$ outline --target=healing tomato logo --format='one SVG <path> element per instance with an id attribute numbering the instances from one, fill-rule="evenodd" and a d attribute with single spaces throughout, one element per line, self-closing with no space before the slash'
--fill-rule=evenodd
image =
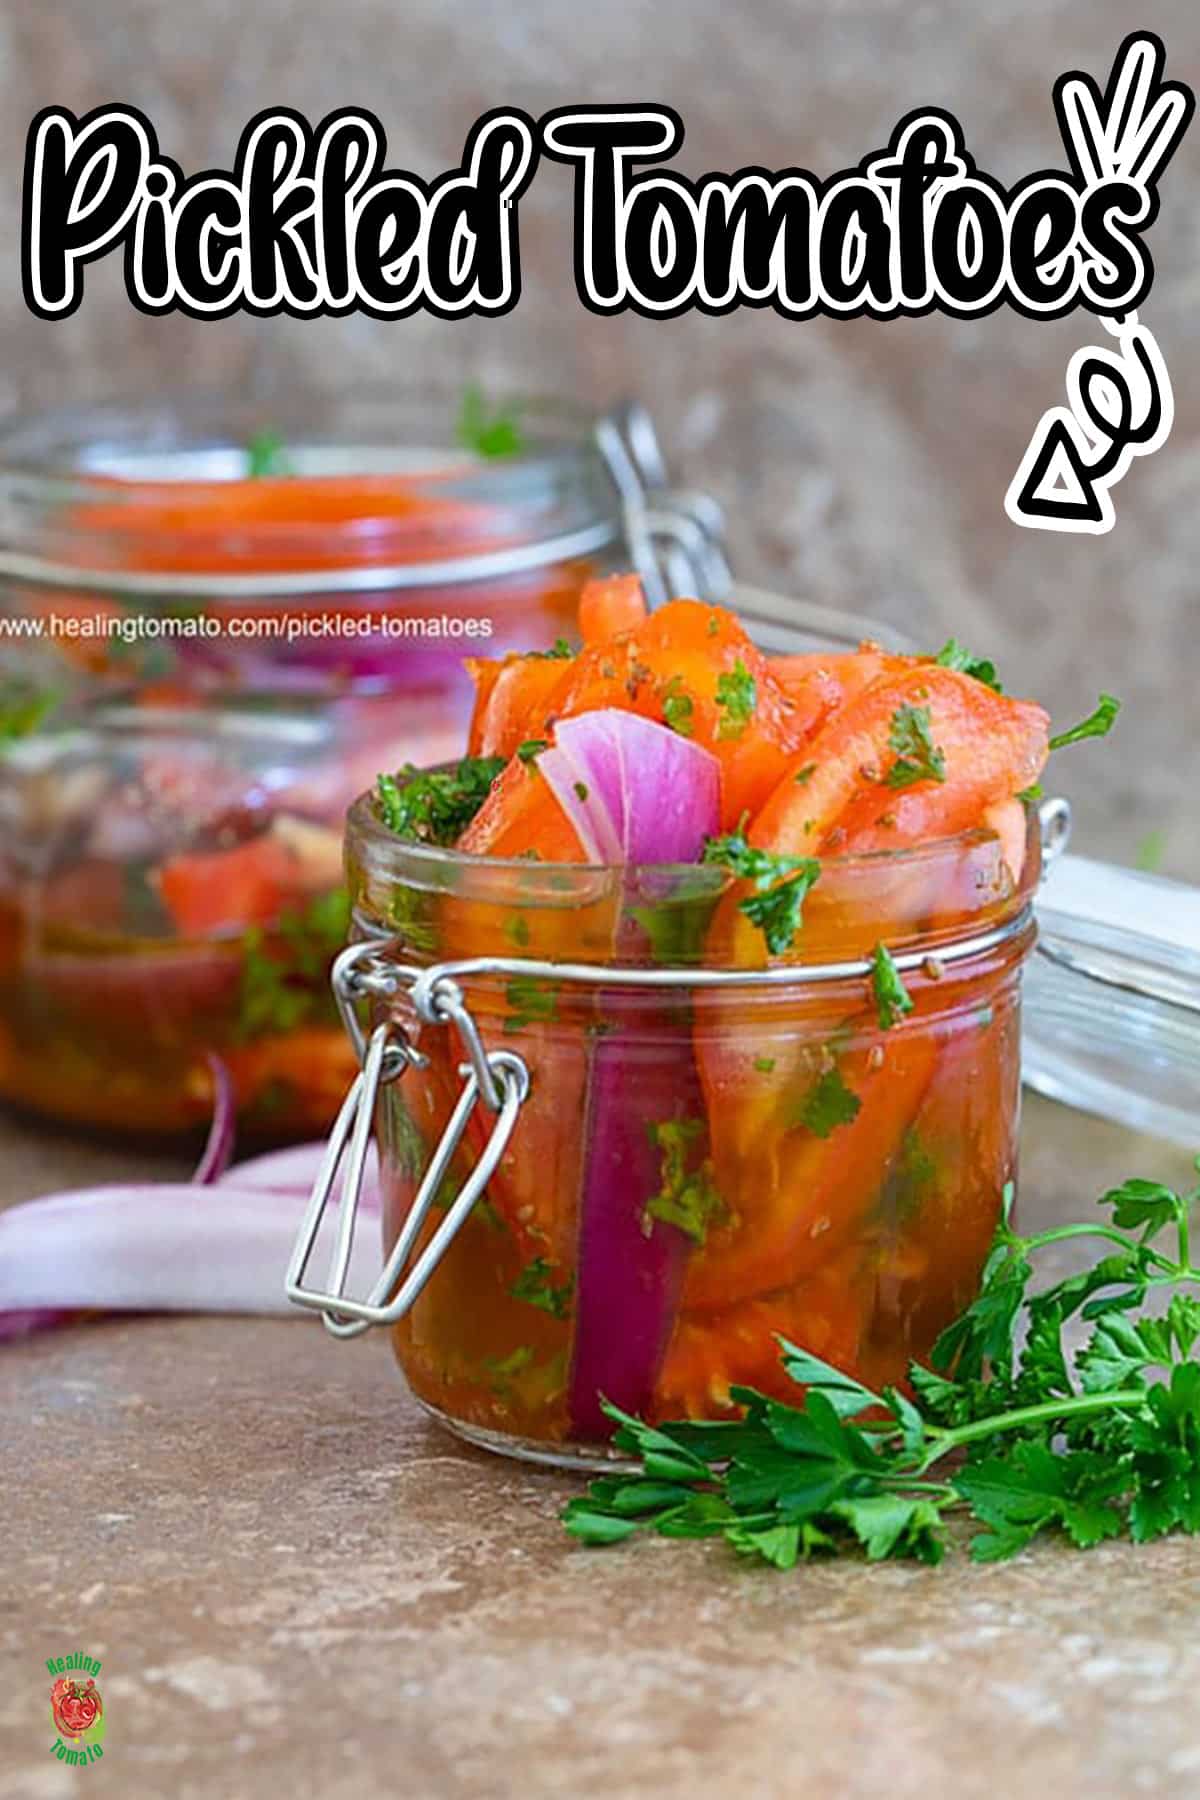
<path id="1" fill-rule="evenodd" d="M 51 1706 L 53 1722 L 61 1737 L 69 1742 L 78 1742 L 103 1719 L 103 1705 L 100 1693 L 92 1677 L 81 1683 L 72 1677 L 63 1676 L 55 1680 L 51 1692 Z"/>

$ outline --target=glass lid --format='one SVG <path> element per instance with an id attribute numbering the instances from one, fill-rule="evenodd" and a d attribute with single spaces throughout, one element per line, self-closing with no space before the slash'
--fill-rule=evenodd
<path id="1" fill-rule="evenodd" d="M 1063 802 L 1051 802 L 1043 811 L 1043 831 L 1049 839 L 1047 875 L 1037 903 L 1039 942 L 1025 978 L 1023 1077 L 1035 1090 L 1071 1105 L 1200 1151 L 1200 888 L 1073 854 L 1055 854 L 1053 837 L 1064 832 Z"/>

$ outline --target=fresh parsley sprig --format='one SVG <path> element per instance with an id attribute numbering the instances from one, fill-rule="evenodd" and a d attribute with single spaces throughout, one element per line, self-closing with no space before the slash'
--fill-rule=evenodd
<path id="1" fill-rule="evenodd" d="M 932 741 L 931 708 L 904 703 L 895 710 L 891 720 L 888 741 L 889 746 L 896 754 L 896 759 L 885 778 L 888 788 L 902 790 L 926 779 L 944 783 L 946 776 L 944 751 Z"/>
<path id="2" fill-rule="evenodd" d="M 717 730 L 717 740 L 736 740 L 742 736 L 754 715 L 757 697 L 756 681 L 740 657 L 731 672 L 724 672 L 718 678 L 716 690 L 715 703 L 721 715 Z"/>
<path id="3" fill-rule="evenodd" d="M 650 1425 L 605 1404 L 616 1425 L 615 1447 L 641 1462 L 636 1475 L 604 1477 L 564 1510 L 566 1529 L 586 1544 L 610 1544 L 646 1529 L 668 1537 L 722 1537 L 734 1551 L 785 1569 L 812 1555 L 860 1548 L 870 1560 L 907 1557 L 933 1564 L 943 1559 L 947 1520 L 961 1513 L 981 1527 L 970 1543 L 971 1555 L 982 1562 L 1007 1559 L 1047 1531 L 1082 1549 L 1122 1535 L 1141 1543 L 1171 1531 L 1200 1532 L 1200 1301 L 1200 1269 L 1191 1257 L 1190 1218 L 1200 1193 L 1179 1194 L 1157 1183 L 1133 1180 L 1101 1197 L 1110 1217 L 1020 1237 L 1011 1227 L 1011 1187 L 976 1299 L 934 1345 L 930 1366 L 910 1365 L 908 1393 L 888 1386 L 877 1392 L 794 1344 L 780 1340 L 784 1368 L 803 1393 L 794 1406 L 733 1386 L 729 1399 L 744 1410 L 737 1420 Z M 1093 1240 L 1105 1252 L 1090 1268 L 1031 1294 L 1038 1256 L 1051 1245 L 1074 1239 Z M 1063 1341 L 1064 1326 L 1076 1317 L 1092 1329 L 1074 1356 Z"/>
<path id="4" fill-rule="evenodd" d="M 876 945 L 872 960 L 872 990 L 877 1009 L 879 1025 L 882 1030 L 890 1030 L 900 1018 L 913 1010 L 914 1003 L 905 985 L 897 964 L 885 945 L 881 942 Z"/>
<path id="5" fill-rule="evenodd" d="M 1096 707 L 1090 715 L 1075 726 L 1050 738 L 1049 747 L 1051 751 L 1057 750 L 1087 739 L 1106 736 L 1111 729 L 1121 709 L 1121 702 L 1112 695 L 1103 692 Z"/>
<path id="6" fill-rule="evenodd" d="M 464 390 L 456 427 L 456 434 L 461 446 L 488 460 L 507 458 L 521 454 L 526 447 L 521 427 L 519 410 L 515 407 L 490 409 L 479 384 L 471 384 Z"/>
<path id="7" fill-rule="evenodd" d="M 569 1315 L 575 1280 L 569 1276 L 563 1282 L 555 1283 L 553 1267 L 546 1258 L 537 1257 L 524 1267 L 509 1290 L 512 1298 L 530 1305 L 558 1320 L 565 1320 Z"/>
<path id="8" fill-rule="evenodd" d="M 976 658 L 956 638 L 951 637 L 937 654 L 935 660 L 937 664 L 968 675 L 999 693 L 1004 691 L 992 660 Z"/>
<path id="9" fill-rule="evenodd" d="M 737 876 L 752 883 L 756 892 L 740 902 L 740 910 L 762 930 L 770 953 L 780 955 L 789 948 L 800 925 L 804 899 L 820 877 L 821 863 L 813 858 L 779 855 L 750 845 L 741 831 L 706 840 L 703 863 L 724 866 Z"/>
<path id="10" fill-rule="evenodd" d="M 409 764 L 396 775 L 382 774 L 377 778 L 376 798 L 383 823 L 400 837 L 444 846 L 453 844 L 483 805 L 494 782 L 507 765 L 503 757 L 465 757 L 453 770 L 421 771 Z"/>
<path id="11" fill-rule="evenodd" d="M 263 479 L 284 477 L 292 474 L 292 467 L 282 436 L 274 430 L 263 430 L 250 437 L 245 446 L 246 468 L 246 477 L 250 479 Z"/>

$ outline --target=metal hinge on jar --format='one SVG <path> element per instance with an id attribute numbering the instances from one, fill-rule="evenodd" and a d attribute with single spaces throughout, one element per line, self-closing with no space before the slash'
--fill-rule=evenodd
<path id="1" fill-rule="evenodd" d="M 606 415 L 596 426 L 596 439 L 621 499 L 627 548 L 652 609 L 676 597 L 697 597 L 719 602 L 728 595 L 732 576 L 723 550 L 724 518 L 720 505 L 707 494 L 669 488 L 666 468 L 650 413 L 640 404 L 629 404 Z"/>
<path id="2" fill-rule="evenodd" d="M 331 984 L 361 1067 L 334 1124 L 287 1272 L 285 1293 L 293 1303 L 320 1312 L 328 1331 L 339 1337 L 355 1336 L 372 1326 L 394 1324 L 411 1309 L 488 1183 L 506 1149 L 531 1083 L 523 1058 L 511 1050 L 486 1051 L 457 983 L 436 973 L 385 963 L 374 944 L 361 942 L 342 952 L 334 966 Z M 401 1026 L 388 1019 L 366 1036 L 358 1019 L 357 1004 L 368 998 L 389 998 L 406 986 L 417 1014 L 429 1024 L 456 1029 L 467 1057 L 459 1069 L 465 1084 L 419 1187 L 396 1243 L 371 1293 L 363 1300 L 349 1299 L 344 1293 L 377 1099 L 383 1088 L 426 1060 L 409 1042 Z M 483 1106 L 495 1119 L 486 1145 L 445 1216 L 410 1268 L 413 1250 L 477 1105 Z M 324 1291 L 303 1285 L 326 1209 L 337 1188 L 344 1154 L 337 1230 Z"/>

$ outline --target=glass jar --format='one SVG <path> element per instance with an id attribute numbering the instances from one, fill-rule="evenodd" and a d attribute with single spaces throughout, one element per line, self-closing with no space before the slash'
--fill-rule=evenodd
<path id="1" fill-rule="evenodd" d="M 518 402 L 519 451 L 491 456 L 464 447 L 452 397 L 380 395 L 282 399 L 273 409 L 192 399 L 46 416 L 0 430 L 0 813 L 8 824 L 0 856 L 0 1094 L 53 1117 L 153 1135 L 182 1129 L 205 1117 L 211 1091 L 204 1056 L 218 1053 L 234 1073 L 242 1131 L 278 1139 L 326 1130 L 347 1054 L 328 1012 L 327 955 L 340 945 L 340 829 L 345 807 L 377 771 L 450 758 L 465 741 L 473 688 L 462 662 L 573 636 L 578 587 L 612 560 L 637 561 L 652 594 L 720 589 L 719 517 L 704 500 L 668 492 L 651 422 L 639 408 L 600 422 L 571 408 Z"/>
<path id="2" fill-rule="evenodd" d="M 244 694 L 225 703 L 161 705 L 136 696 L 68 707 L 40 730 L 8 746 L 0 762 L 0 1095 L 24 1108 L 84 1125 L 151 1138 L 194 1130 L 211 1116 L 214 1056 L 232 1075 L 244 1138 L 271 1141 L 325 1131 L 355 1065 L 329 992 L 328 967 L 345 940 L 348 912 L 342 877 L 343 788 L 404 753 L 392 719 L 382 715 L 372 731 L 365 696 L 341 706 Z"/>
<path id="3" fill-rule="evenodd" d="M 775 1336 L 783 1335 L 874 1385 L 897 1381 L 973 1295 L 1017 1156 L 1020 976 L 1034 937 L 1031 900 L 1041 867 L 1038 820 L 1031 811 L 1024 846 L 978 831 L 915 850 L 825 861 L 788 956 L 733 963 L 729 878 L 713 867 L 630 870 L 480 859 L 398 841 L 363 797 L 350 812 L 347 848 L 355 943 L 340 959 L 334 983 L 364 1070 L 345 1107 L 288 1276 L 288 1293 L 343 1336 L 386 1323 L 408 1384 L 423 1405 L 465 1439 L 515 1455 L 557 1463 L 604 1464 L 611 1427 L 599 1397 L 651 1419 L 730 1417 L 738 1384 L 787 1395 Z M 379 1146 L 385 1270 L 365 1302 L 341 1295 L 371 1124 Z M 351 1147 L 331 1275 L 322 1293 L 304 1280 L 345 1142 Z M 872 984 L 879 943 L 891 950 L 912 1003 L 908 1012 L 883 1005 Z"/>
<path id="4" fill-rule="evenodd" d="M 548 645 L 571 631 L 580 583 L 616 558 L 639 568 L 655 601 L 683 591 L 715 598 L 725 579 L 714 503 L 669 491 L 652 423 L 640 407 L 599 419 L 569 407 L 514 399 L 503 411 L 520 432 L 495 441 L 477 421 L 466 440 L 505 450 L 487 455 L 465 444 L 460 402 L 447 394 L 281 398 L 272 408 L 192 397 L 136 408 L 113 406 L 12 422 L 0 430 L 0 616 L 17 622 L 0 634 L 0 649 L 58 667 L 68 685 L 139 680 L 206 687 L 302 688 L 340 695 L 364 685 L 389 688 L 407 708 L 415 760 L 433 761 L 469 712 L 472 691 L 461 658 Z"/>

